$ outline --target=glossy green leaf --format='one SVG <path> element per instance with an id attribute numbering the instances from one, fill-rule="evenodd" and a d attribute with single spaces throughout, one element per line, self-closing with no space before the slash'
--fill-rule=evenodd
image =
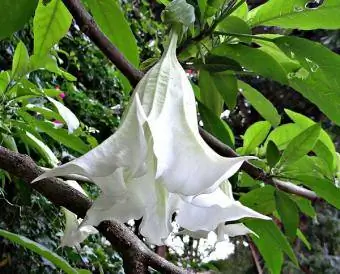
<path id="1" fill-rule="evenodd" d="M 312 205 L 311 201 L 301 197 L 295 196 L 291 198 L 293 198 L 300 211 L 304 214 L 310 217 L 314 218 L 316 215 L 316 213 L 314 208 Z"/>
<path id="2" fill-rule="evenodd" d="M 14 140 L 13 136 L 3 133 L 1 133 L 0 136 L 0 145 L 1 145 L 13 151 L 18 152 L 18 150 L 15 139 Z"/>
<path id="3" fill-rule="evenodd" d="M 269 141 L 266 147 L 266 156 L 267 162 L 270 167 L 274 167 L 280 159 L 280 152 L 277 147 L 273 141 Z"/>
<path id="4" fill-rule="evenodd" d="M 216 72 L 222 72 L 228 70 L 233 70 L 238 71 L 242 70 L 242 69 L 241 65 L 237 62 L 229 58 L 222 56 L 218 56 L 210 54 L 206 56 L 205 57 L 204 63 L 202 62 L 196 62 L 195 65 L 196 68 L 208 71 L 213 73 Z"/>
<path id="5" fill-rule="evenodd" d="M 49 147 L 40 140 L 30 133 L 26 131 L 21 134 L 20 135 L 21 139 L 32 148 L 34 148 L 48 163 L 51 167 L 56 167 L 59 162 L 59 161 Z"/>
<path id="6" fill-rule="evenodd" d="M 288 75 L 289 81 L 289 85 L 319 107 L 321 111 L 337 124 L 340 125 L 340 109 L 338 103 L 340 100 L 340 83 L 338 79 L 340 72 L 340 56 L 334 53 L 320 44 L 302 38 L 294 37 L 280 37 L 274 39 L 276 45 L 282 49 L 287 56 L 292 56 L 300 63 L 304 70 L 304 76 L 299 75 L 292 73 Z"/>
<path id="7" fill-rule="evenodd" d="M 271 126 L 271 124 L 267 121 L 261 121 L 255 123 L 248 128 L 245 133 L 243 139 L 244 141 L 243 145 L 242 154 L 245 155 L 252 153 L 255 149 L 257 147 L 265 140 L 270 130 Z"/>
<path id="8" fill-rule="evenodd" d="M 139 64 L 139 56 L 137 44 L 136 40 L 131 30 L 128 22 L 127 22 L 121 9 L 118 1 L 112 0 L 85 0 L 96 22 L 100 28 L 110 40 L 123 54 L 133 65 L 138 66 Z"/>
<path id="9" fill-rule="evenodd" d="M 13 33 L 24 27 L 24 26 L 29 20 L 31 16 L 33 16 L 34 11 L 38 3 L 38 0 L 18 0 L 14 1 L 10 0 L 1 0 L 0 29 L 0 40 L 9 36 Z"/>
<path id="10" fill-rule="evenodd" d="M 308 250 L 311 250 L 312 249 L 311 245 L 305 236 L 301 231 L 299 228 L 297 231 L 297 235 L 300 240 L 304 243 Z"/>
<path id="11" fill-rule="evenodd" d="M 287 56 L 276 44 L 270 41 L 259 39 L 253 39 L 253 42 L 259 45 L 260 46 L 258 49 L 266 53 L 271 56 L 278 62 L 279 62 L 287 74 L 298 71 L 301 67 L 301 66 L 297 60 L 291 58 L 291 56 Z M 256 36 L 272 39 L 279 37 L 281 37 L 281 35 L 275 34 L 258 34 L 260 35 L 256 35 Z"/>
<path id="12" fill-rule="evenodd" d="M 248 192 L 247 193 L 242 195 L 239 201 L 244 205 L 256 211 L 266 215 L 272 214 L 272 213 L 275 209 L 275 200 L 274 196 L 275 188 L 269 185 L 265 185 L 267 186 L 257 188 Z"/>
<path id="13" fill-rule="evenodd" d="M 30 70 L 32 71 L 42 69 L 47 70 L 63 77 L 67 80 L 71 81 L 75 81 L 78 79 L 75 77 L 61 68 L 59 68 L 55 57 L 47 54 L 42 56 L 36 55 L 32 55 L 30 58 Z"/>
<path id="14" fill-rule="evenodd" d="M 12 78 L 16 78 L 16 77 L 20 78 L 20 77 L 25 75 L 28 71 L 29 65 L 29 55 L 25 45 L 20 41 L 18 44 L 14 53 L 13 61 L 12 66 Z"/>
<path id="15" fill-rule="evenodd" d="M 223 104 L 223 100 L 221 95 L 216 86 L 214 83 L 214 81 L 213 77 L 211 73 L 205 70 L 201 70 L 199 74 L 199 78 L 200 96 L 201 103 L 202 103 L 213 113 L 218 117 L 221 115 L 222 111 Z"/>
<path id="16" fill-rule="evenodd" d="M 319 140 L 316 144 L 314 148 L 314 151 L 316 154 L 323 155 L 326 162 L 330 164 L 330 165 L 334 170 L 336 163 L 336 151 L 335 146 L 332 140 L 325 130 L 321 129 Z M 307 117 L 299 113 L 291 111 L 292 110 L 285 109 L 286 114 L 290 117 L 289 118 L 293 120 L 301 129 L 305 129 L 312 125 L 316 124 L 314 121 Z M 330 152 L 332 156 L 330 159 L 330 155 L 325 155 L 329 153 Z M 327 148 L 329 152 L 328 153 L 324 147 L 328 147 Z"/>
<path id="17" fill-rule="evenodd" d="M 266 147 L 269 141 L 273 141 L 278 148 L 280 150 L 284 150 L 287 146 L 290 141 L 299 134 L 302 130 L 298 125 L 292 123 L 288 123 L 280 126 L 271 131 L 265 143 L 265 147 Z"/>
<path id="18" fill-rule="evenodd" d="M 234 6 L 238 5 L 238 8 L 231 13 L 232 16 L 236 16 L 245 20 L 247 18 L 248 10 L 249 12 L 248 6 L 246 1 L 242 0 L 237 0 L 237 4 Z M 240 3 L 241 2 L 243 3 Z"/>
<path id="19" fill-rule="evenodd" d="M 335 184 L 335 183 L 328 179 L 319 178 L 314 176 L 306 175 L 300 175 L 293 178 L 298 181 L 299 181 L 303 184 L 311 189 L 317 193 L 317 195 L 324 199 L 331 204 L 337 208 L 340 209 L 340 188 L 338 188 Z"/>
<path id="20" fill-rule="evenodd" d="M 262 182 L 257 180 L 256 180 L 251 177 L 251 176 L 244 172 L 240 172 L 239 174 L 239 178 L 238 185 L 240 187 L 249 187 L 260 186 L 258 185 Z"/>
<path id="21" fill-rule="evenodd" d="M 45 133 L 55 140 L 72 149 L 83 154 L 87 152 L 89 150 L 89 146 L 84 143 L 80 138 L 74 135 L 68 133 L 65 129 L 55 128 L 53 124 L 49 122 L 41 121 L 37 120 L 27 113 L 23 111 L 18 111 L 18 112 L 22 118 L 33 126 L 37 128 Z"/>
<path id="22" fill-rule="evenodd" d="M 217 25 L 216 30 L 216 31 L 228 34 L 228 33 L 235 34 L 246 34 L 251 35 L 252 33 L 250 28 L 246 22 L 240 18 L 236 16 L 228 16 Z M 251 38 L 248 38 L 244 40 L 247 42 L 251 42 Z"/>
<path id="23" fill-rule="evenodd" d="M 250 47 L 240 44 L 235 44 L 233 45 L 224 43 L 212 50 L 213 54 L 230 58 L 236 61 L 248 70 L 265 77 L 270 78 L 284 84 L 288 83 L 287 74 L 283 68 L 273 57 L 259 49 Z"/>
<path id="24" fill-rule="evenodd" d="M 297 230 L 299 223 L 299 219 L 298 208 L 294 201 L 289 197 L 289 195 L 279 190 L 275 190 L 275 198 L 277 210 L 279 214 L 284 227 L 285 234 L 292 240 L 296 237 Z"/>
<path id="25" fill-rule="evenodd" d="M 275 127 L 279 125 L 281 120 L 281 116 L 278 113 L 278 112 L 271 102 L 263 95 L 258 91 L 246 83 L 242 81 L 238 81 L 237 83 L 240 92 L 262 117 L 271 123 L 273 127 Z"/>
<path id="26" fill-rule="evenodd" d="M 217 116 L 203 104 L 200 102 L 198 102 L 199 110 L 204 126 L 204 128 L 224 143 L 230 146 L 230 147 L 234 147 L 234 136 L 232 131 L 227 124 L 227 123 L 222 120 Z"/>
<path id="27" fill-rule="evenodd" d="M 77 274 L 78 272 L 76 269 L 72 268 L 70 264 L 65 260 L 61 257 L 55 253 L 49 250 L 45 247 L 40 244 L 29 239 L 24 236 L 12 233 L 2 229 L 0 229 L 0 236 L 11 241 L 12 242 L 30 250 L 33 252 L 38 254 L 48 260 L 63 271 L 68 274 L 73 273 Z"/>
<path id="28" fill-rule="evenodd" d="M 250 11 L 248 15 L 248 22 L 252 27 L 260 25 L 271 26 L 277 26 L 285 28 L 290 28 L 306 30 L 319 29 L 340 29 L 340 24 L 339 12 L 340 10 L 340 2 L 337 0 L 330 0 L 320 1 L 320 5 L 314 8 L 310 5 L 313 1 L 301 0 L 270 0 L 264 4 Z"/>
<path id="29" fill-rule="evenodd" d="M 291 260 L 294 264 L 298 265 L 298 262 L 293 250 L 286 238 L 280 230 L 274 223 L 273 221 L 267 221 L 256 219 L 252 219 L 244 222 L 246 226 L 255 232 L 259 237 L 251 236 L 253 240 L 259 249 L 265 260 L 266 264 L 270 269 L 272 273 L 281 273 L 282 262 L 280 259 L 277 263 L 274 259 L 279 257 L 277 254 L 278 250 L 285 253 Z"/>
<path id="30" fill-rule="evenodd" d="M 319 137 L 321 128 L 320 125 L 316 124 L 308 128 L 292 139 L 290 143 L 287 146 L 282 155 L 278 164 L 277 165 L 282 168 L 282 167 L 286 166 L 295 162 L 304 156 L 309 152 L 312 151 Z"/>
<path id="31" fill-rule="evenodd" d="M 10 75 L 8 71 L 3 71 L 1 72 L 0 73 L 0 94 L 2 94 L 6 89 L 6 88 L 10 82 Z"/>
<path id="32" fill-rule="evenodd" d="M 287 165 L 280 170 L 280 174 L 285 177 L 291 178 L 307 175 L 307 176 L 311 175 L 317 178 L 327 178 L 331 179 L 333 176 L 325 162 L 321 159 L 315 156 L 309 156 L 305 155 L 298 160 L 294 162 L 291 164 Z"/>
<path id="33" fill-rule="evenodd" d="M 54 45 L 66 34 L 69 29 L 71 25 L 72 20 L 72 16 L 64 5 L 62 0 L 52 0 L 45 4 L 45 1 L 40 0 L 37 8 L 35 14 L 33 22 L 34 44 L 34 54 L 39 56 L 43 56 L 47 54 Z"/>

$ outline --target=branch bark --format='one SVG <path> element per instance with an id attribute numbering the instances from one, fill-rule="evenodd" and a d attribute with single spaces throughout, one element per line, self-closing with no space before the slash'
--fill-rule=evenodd
<path id="1" fill-rule="evenodd" d="M 54 204 L 58 206 L 62 206 L 68 209 L 83 219 L 87 211 L 90 207 L 92 203 L 88 198 L 65 183 L 61 180 L 54 178 L 44 179 L 31 185 L 31 181 L 44 172 L 29 156 L 17 153 L 0 146 L 0 168 L 21 179 L 28 185 L 46 197 Z M 165 273 L 183 274 L 188 272 L 176 266 L 153 252 L 127 227 L 123 224 L 116 221 L 103 221 L 97 228 L 107 239 L 112 245 L 122 256 L 124 263 L 125 272 L 133 274 L 138 273 L 148 273 L 148 266 Z"/>
<path id="2" fill-rule="evenodd" d="M 69 11 L 72 15 L 75 21 L 83 33 L 89 37 L 89 38 L 104 54 L 128 79 L 132 86 L 134 86 L 138 83 L 141 78 L 143 74 L 132 65 L 128 61 L 110 41 L 104 33 L 100 31 L 99 27 L 89 13 L 85 9 L 79 0 L 63 0 L 63 2 Z"/>

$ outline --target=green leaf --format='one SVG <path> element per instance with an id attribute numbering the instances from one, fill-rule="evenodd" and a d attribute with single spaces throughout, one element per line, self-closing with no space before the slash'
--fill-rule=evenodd
<path id="1" fill-rule="evenodd" d="M 12 242 L 17 244 L 32 251 L 33 252 L 38 254 L 48 260 L 56 266 L 58 267 L 66 273 L 78 273 L 77 269 L 72 268 L 70 264 L 65 260 L 61 257 L 55 253 L 49 250 L 40 244 L 29 239 L 23 236 L 6 231 L 7 230 L 0 229 L 0 236 L 9 240 Z"/>
<path id="2" fill-rule="evenodd" d="M 304 156 L 309 152 L 312 151 L 319 137 L 321 128 L 320 125 L 316 124 L 308 128 L 292 139 L 283 153 L 278 164 L 277 165 L 282 168 L 282 167 L 286 166 L 295 162 Z"/>
<path id="3" fill-rule="evenodd" d="M 247 18 L 248 10 L 249 12 L 248 6 L 246 1 L 242 0 L 237 0 L 237 4 L 235 5 L 238 5 L 241 1 L 243 2 L 235 11 L 231 13 L 232 16 L 236 16 L 240 18 L 245 19 Z"/>
<path id="4" fill-rule="evenodd" d="M 311 245 L 305 236 L 301 231 L 299 228 L 297 231 L 297 235 L 300 240 L 304 243 L 308 250 L 309 250 L 313 249 L 311 247 Z"/>
<path id="5" fill-rule="evenodd" d="M 239 178 L 238 185 L 240 187 L 249 187 L 260 186 L 258 185 L 262 182 L 257 180 L 256 180 L 251 177 L 251 176 L 244 172 L 240 172 L 239 174 Z"/>
<path id="6" fill-rule="evenodd" d="M 279 190 L 275 190 L 275 198 L 277 210 L 279 214 L 284 227 L 285 234 L 292 240 L 296 237 L 297 230 L 299 223 L 299 219 L 298 208 L 294 201 L 290 198 L 290 196 L 283 192 Z"/>
<path id="7" fill-rule="evenodd" d="M 10 0 L 1 0 L 1 9 L 2 11 L 0 15 L 0 40 L 9 36 L 13 33 L 24 27 L 24 25 L 28 22 L 30 18 L 33 14 L 36 7 L 38 3 L 38 0 L 18 0 L 14 1 Z"/>
<path id="8" fill-rule="evenodd" d="M 308 200 L 304 198 L 296 196 L 295 196 L 291 198 L 293 198 L 300 211 L 304 214 L 313 218 L 317 215 L 316 214 L 315 210 L 312 205 L 310 200 Z"/>
<path id="9" fill-rule="evenodd" d="M 265 185 L 267 186 L 257 188 L 248 192 L 247 193 L 242 195 L 239 201 L 244 205 L 256 211 L 266 215 L 272 214 L 272 213 L 275 209 L 275 201 L 274 196 L 275 188 L 269 185 Z"/>
<path id="10" fill-rule="evenodd" d="M 230 74 L 221 72 L 217 73 L 212 73 L 211 76 L 213 82 L 212 85 L 214 85 L 222 97 L 229 110 L 230 110 L 234 109 L 236 105 L 237 95 L 237 80 L 234 74 Z"/>
<path id="11" fill-rule="evenodd" d="M 266 148 L 266 156 L 267 162 L 270 167 L 274 167 L 280 159 L 280 152 L 277 147 L 273 141 L 269 141 Z"/>
<path id="12" fill-rule="evenodd" d="M 303 77 L 292 73 L 288 75 L 289 81 L 289 85 L 319 107 L 327 116 L 337 124 L 340 125 L 340 109 L 338 103 L 340 100 L 340 83 L 338 79 L 340 72 L 340 56 L 334 53 L 320 44 L 302 38 L 294 37 L 280 37 L 274 39 L 275 44 L 284 51 L 287 56 L 293 56 L 302 66 L 305 72 Z"/>
<path id="13" fill-rule="evenodd" d="M 68 31 L 71 25 L 72 19 L 71 15 L 61 0 L 52 0 L 45 4 L 43 0 L 40 0 L 37 8 L 35 14 L 33 22 L 34 44 L 34 54 L 39 56 L 43 56 L 47 54 L 50 50 Z"/>
<path id="14" fill-rule="evenodd" d="M 216 137 L 222 142 L 226 144 L 231 147 L 234 147 L 234 136 L 232 131 L 227 124 L 227 123 L 222 120 L 206 107 L 205 105 L 198 101 L 198 104 L 200 115 L 202 119 L 204 126 L 204 128 Z"/>
<path id="15" fill-rule="evenodd" d="M 109 39 L 130 62 L 135 66 L 139 66 L 139 56 L 137 44 L 136 40 L 130 28 L 129 24 L 125 18 L 118 1 L 112 0 L 85 0 L 96 22 L 104 33 Z"/>
<path id="16" fill-rule="evenodd" d="M 252 125 L 247 129 L 243 138 L 244 140 L 242 152 L 243 155 L 246 155 L 252 153 L 255 149 L 257 147 L 264 141 L 270 131 L 271 125 L 269 122 L 265 121 L 259 121 L 261 122 L 257 122 Z"/>
<path id="17" fill-rule="evenodd" d="M 213 113 L 218 117 L 221 115 L 222 111 L 223 104 L 223 100 L 221 95 L 216 86 L 214 83 L 214 81 L 213 77 L 211 73 L 205 70 L 201 70 L 199 74 L 200 99 L 202 104 L 203 104 Z"/>
<path id="18" fill-rule="evenodd" d="M 58 165 L 59 161 L 49 147 L 40 140 L 30 133 L 26 131 L 20 134 L 21 139 L 27 144 L 31 147 L 35 149 L 50 165 L 50 166 L 55 167 Z"/>
<path id="19" fill-rule="evenodd" d="M 259 49 L 260 50 L 266 53 L 271 56 L 278 62 L 279 62 L 288 75 L 288 73 L 289 73 L 298 71 L 301 67 L 301 66 L 298 61 L 291 58 L 290 57 L 292 56 L 287 56 L 278 46 L 271 41 L 264 40 L 260 39 L 253 39 L 253 43 L 254 42 L 260 46 Z M 275 34 L 259 34 L 258 37 L 265 38 L 273 39 L 279 37 L 281 37 L 281 35 Z"/>
<path id="20" fill-rule="evenodd" d="M 217 25 L 216 30 L 216 31 L 228 34 L 228 33 L 235 34 L 246 34 L 251 35 L 252 33 L 250 28 L 246 22 L 240 18 L 235 16 L 228 16 Z M 247 38 L 246 40 L 245 38 L 245 42 L 251 42 L 251 38 Z"/>
<path id="21" fill-rule="evenodd" d="M 284 167 L 280 170 L 280 174 L 285 177 L 292 178 L 297 177 L 303 175 L 311 175 L 317 178 L 329 178 L 329 179 L 333 178 L 333 174 L 329 171 L 328 167 L 323 160 L 317 157 L 313 156 L 309 156 L 305 155 L 298 160 Z"/>
<path id="22" fill-rule="evenodd" d="M 290 141 L 299 134 L 302 130 L 298 125 L 292 123 L 288 123 L 278 127 L 271 131 L 265 143 L 265 148 L 270 140 L 271 141 L 275 143 L 275 144 L 279 150 L 284 150 L 287 146 Z"/>
<path id="23" fill-rule="evenodd" d="M 266 77 L 270 78 L 284 84 L 288 83 L 287 74 L 283 68 L 273 57 L 259 49 L 254 48 L 239 44 L 235 44 L 233 45 L 224 43 L 212 50 L 212 54 L 223 56 L 233 59 L 239 63 L 248 70 L 260 75 Z"/>
<path id="24" fill-rule="evenodd" d="M 12 66 L 12 77 L 13 79 L 17 77 L 20 78 L 20 77 L 25 75 L 28 71 L 29 61 L 29 55 L 27 50 L 24 44 L 20 41 L 17 46 L 14 54 Z"/>
<path id="25" fill-rule="evenodd" d="M 237 83 L 239 89 L 242 94 L 247 100 L 255 109 L 262 117 L 271 123 L 273 127 L 275 127 L 279 125 L 281 120 L 281 117 L 276 109 L 270 101 L 258 91 L 246 83 L 242 81 L 238 81 Z"/>
<path id="26" fill-rule="evenodd" d="M 14 138 L 13 137 L 13 136 L 7 134 L 1 133 L 0 136 L 0 140 L 1 140 L 0 144 L 13 151 L 18 152 L 17 146 Z"/>
<path id="27" fill-rule="evenodd" d="M 323 156 L 323 157 L 327 163 L 329 163 L 332 170 L 335 169 L 336 163 L 336 151 L 335 146 L 332 140 L 325 130 L 321 129 L 319 140 L 316 144 L 314 148 L 314 152 L 318 155 Z M 307 117 L 299 113 L 291 111 L 292 110 L 285 109 L 286 114 L 302 129 L 305 129 L 312 125 L 316 124 L 314 121 Z M 325 150 L 324 146 L 327 147 L 328 151 L 331 153 L 332 157 L 330 160 L 330 155 L 324 155 L 329 153 Z"/>
<path id="28" fill-rule="evenodd" d="M 339 12 L 340 10 L 340 2 L 337 0 L 332 0 L 320 1 L 319 7 L 313 8 L 308 5 L 317 1 L 295 0 L 272 0 L 250 11 L 248 15 L 248 22 L 253 27 L 260 25 L 271 26 L 278 26 L 284 28 L 289 28 L 306 30 L 319 29 L 340 29 L 340 24 Z"/>
<path id="29" fill-rule="evenodd" d="M 297 180 L 317 193 L 317 195 L 324 199 L 329 203 L 336 207 L 336 208 L 340 209 L 340 190 L 332 181 L 328 179 L 324 179 L 313 176 L 305 175 L 300 175 L 293 178 L 293 179 Z"/>
<path id="30" fill-rule="evenodd" d="M 9 75 L 8 71 L 4 71 L 0 72 L 0 94 L 2 94 L 6 89 L 6 88 L 10 82 L 11 78 L 10 80 L 10 73 Z"/>
<path id="31" fill-rule="evenodd" d="M 25 121 L 38 128 L 45 133 L 55 140 L 72 149 L 83 154 L 87 152 L 89 150 L 89 146 L 84 143 L 80 138 L 74 135 L 68 133 L 66 130 L 62 129 L 55 128 L 53 124 L 49 122 L 39 121 L 34 118 L 30 115 L 24 111 L 19 110 L 18 113 Z"/>
<path id="32" fill-rule="evenodd" d="M 32 55 L 30 58 L 30 71 L 38 70 L 40 69 L 44 69 L 57 74 L 63 77 L 67 80 L 71 81 L 75 81 L 78 79 L 77 78 L 60 68 L 59 68 L 55 57 L 47 54 L 47 55 L 42 56 L 38 55 Z"/>
<path id="33" fill-rule="evenodd" d="M 265 260 L 266 264 L 270 269 L 272 273 L 281 273 L 282 260 L 275 261 L 275 259 L 279 259 L 278 251 L 286 253 L 294 264 L 298 265 L 298 262 L 293 250 L 286 238 L 280 230 L 274 223 L 273 221 L 268 221 L 256 219 L 246 220 L 245 225 L 255 232 L 259 237 L 259 238 L 252 235 L 251 236 L 253 240 L 259 249 Z"/>
<path id="34" fill-rule="evenodd" d="M 229 58 L 223 56 L 219 56 L 210 54 L 206 56 L 205 57 L 204 63 L 200 62 L 195 62 L 195 66 L 196 68 L 205 70 L 211 72 L 222 72 L 228 70 L 234 70 L 238 71 L 242 70 L 242 68 L 240 64 L 233 60 Z"/>

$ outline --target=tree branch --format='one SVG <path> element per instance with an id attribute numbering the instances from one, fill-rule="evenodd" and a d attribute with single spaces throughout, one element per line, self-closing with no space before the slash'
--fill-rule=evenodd
<path id="1" fill-rule="evenodd" d="M 92 203 L 88 198 L 78 191 L 68 185 L 61 180 L 54 178 L 45 179 L 35 183 L 31 184 L 31 181 L 44 172 L 29 156 L 17 153 L 0 146 L 0 168 L 21 179 L 29 186 L 36 190 L 50 200 L 54 204 L 58 206 L 62 206 L 68 209 L 83 219 Z M 164 259 L 153 252 L 127 227 L 123 224 L 116 221 L 104 221 L 99 224 L 98 229 L 107 239 L 117 251 L 121 254 L 124 261 L 125 272 L 133 274 L 138 273 L 148 273 L 147 268 L 149 266 L 164 273 L 169 273 L 182 274 L 187 272 Z"/>
<path id="2" fill-rule="evenodd" d="M 314 192 L 304 188 L 298 186 L 288 182 L 281 181 L 275 178 L 273 178 L 263 170 L 250 163 L 245 161 L 241 167 L 241 170 L 245 171 L 249 175 L 253 178 L 262 181 L 266 184 L 268 184 L 278 188 L 283 191 L 303 197 L 312 201 L 316 201 L 320 199 Z M 222 156 L 229 157 L 235 157 L 240 156 L 236 152 L 203 129 L 199 127 L 200 134 L 207 144 L 217 153 Z"/>
<path id="3" fill-rule="evenodd" d="M 104 54 L 128 79 L 132 86 L 134 86 L 138 83 L 142 76 L 142 73 L 138 70 L 131 64 L 128 61 L 110 41 L 104 33 L 100 31 L 99 27 L 94 20 L 90 15 L 84 8 L 79 0 L 63 0 L 63 2 L 69 11 L 72 15 L 75 21 L 80 28 L 83 33 L 87 35 L 90 39 Z"/>
<path id="4" fill-rule="evenodd" d="M 143 73 L 134 68 L 100 30 L 92 18 L 84 8 L 79 0 L 62 0 L 73 16 L 76 22 L 81 28 L 84 33 L 89 37 L 129 80 L 132 86 L 136 85 L 143 75 Z M 255 179 L 261 180 L 282 190 L 308 199 L 314 201 L 320 199 L 314 192 L 287 182 L 280 181 L 276 179 L 271 178 L 270 175 L 265 172 L 261 169 L 247 162 L 242 165 L 241 169 Z M 209 133 L 200 128 L 200 133 L 202 137 L 212 149 L 219 154 L 226 157 L 234 157 L 239 156 L 233 150 L 221 142 Z M 237 5 L 231 8 L 237 8 L 240 3 L 242 4 L 245 1 L 240 1 Z"/>

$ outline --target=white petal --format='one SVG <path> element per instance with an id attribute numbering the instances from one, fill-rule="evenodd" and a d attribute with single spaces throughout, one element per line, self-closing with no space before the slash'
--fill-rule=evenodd
<path id="1" fill-rule="evenodd" d="M 224 226 L 224 233 L 228 235 L 230 237 L 241 236 L 239 235 L 253 234 L 257 236 L 253 231 L 248 228 L 243 224 L 241 223 L 237 223 L 239 224 L 229 224 Z"/>
<path id="2" fill-rule="evenodd" d="M 81 219 L 78 219 L 76 214 L 73 213 L 65 208 L 62 208 L 63 211 L 65 216 L 66 221 L 65 224 L 64 234 L 61 240 L 61 247 L 64 246 L 68 246 L 72 247 L 73 246 L 78 245 L 84 240 L 91 234 L 94 234 L 99 232 L 92 226 L 87 226 L 80 228 L 79 229 L 79 224 L 81 221 Z M 66 183 L 72 187 L 86 196 L 87 196 L 85 192 L 77 182 L 72 180 L 67 180 Z"/>
<path id="3" fill-rule="evenodd" d="M 221 189 L 217 189 L 216 191 L 210 194 L 206 194 L 200 195 L 194 198 L 191 203 L 183 201 L 178 211 L 177 221 L 180 226 L 191 231 L 203 230 L 212 231 L 216 229 L 219 224 L 229 221 L 234 221 L 239 219 L 248 217 L 253 218 L 270 219 L 270 218 L 242 205 L 240 202 L 231 200 L 227 195 L 225 195 Z"/>
<path id="4" fill-rule="evenodd" d="M 117 132 L 107 139 L 101 144 L 81 157 L 61 166 L 51 170 L 43 174 L 34 180 L 34 182 L 47 177 L 67 175 L 68 174 L 76 174 L 88 177 L 101 187 L 105 184 L 105 181 L 110 181 L 115 177 L 113 174 L 118 167 L 125 167 L 130 176 L 139 176 L 145 172 L 145 160 L 147 152 L 147 147 L 143 127 L 145 120 L 145 116 L 137 93 L 133 100 L 125 118 Z M 114 187 L 115 182 L 111 183 Z"/>
<path id="5" fill-rule="evenodd" d="M 173 36 L 168 50 L 161 60 L 150 73 L 146 90 L 140 90 L 142 103 L 143 107 L 148 105 L 148 109 L 144 109 L 148 117 L 147 121 L 150 127 L 154 143 L 154 152 L 158 160 L 156 178 L 160 178 L 163 181 L 170 192 L 186 195 L 195 195 L 211 187 L 210 191 L 216 189 L 221 182 L 230 177 L 238 170 L 244 161 L 250 158 L 228 158 L 222 157 L 215 153 L 203 140 L 200 136 L 198 130 L 196 108 L 196 104 L 193 91 L 184 71 L 176 59 L 175 49 L 177 38 Z"/>

